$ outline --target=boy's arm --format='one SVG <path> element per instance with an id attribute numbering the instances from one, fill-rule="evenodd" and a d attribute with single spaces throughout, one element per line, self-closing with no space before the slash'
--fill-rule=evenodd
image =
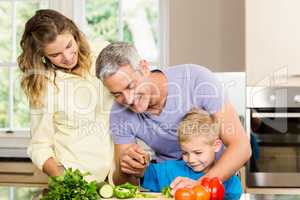
<path id="1" fill-rule="evenodd" d="M 150 163 L 147 168 L 144 174 L 144 176 L 141 182 L 141 186 L 153 192 L 160 192 L 164 187 L 169 186 L 170 186 L 171 182 L 178 176 L 176 175 L 180 175 L 180 169 L 176 163 L 177 162 L 171 161 L 164 161 L 166 162 L 158 163 Z"/>
<path id="2" fill-rule="evenodd" d="M 160 181 L 161 179 L 165 179 L 165 177 L 163 177 L 165 173 L 161 173 L 162 171 L 162 169 L 161 164 L 155 163 L 150 163 L 146 169 L 142 178 L 140 182 L 140 185 L 144 188 L 149 190 L 152 192 L 160 192 Z M 161 175 L 159 174 L 162 174 L 162 177 Z"/>

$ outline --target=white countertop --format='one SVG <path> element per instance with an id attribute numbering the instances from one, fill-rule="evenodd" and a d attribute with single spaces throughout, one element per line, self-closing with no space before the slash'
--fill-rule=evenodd
<path id="1" fill-rule="evenodd" d="M 28 158 L 27 152 L 27 148 L 30 138 L 28 133 L 24 133 L 20 132 L 22 133 L 16 133 L 12 134 L 6 133 L 1 133 L 0 136 L 0 158 Z"/>

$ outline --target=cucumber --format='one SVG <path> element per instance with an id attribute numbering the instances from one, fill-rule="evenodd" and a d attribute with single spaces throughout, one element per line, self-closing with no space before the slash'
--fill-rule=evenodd
<path id="1" fill-rule="evenodd" d="M 97 184 L 97 190 L 99 195 L 103 198 L 111 198 L 113 195 L 113 186 L 105 182 L 101 182 Z"/>

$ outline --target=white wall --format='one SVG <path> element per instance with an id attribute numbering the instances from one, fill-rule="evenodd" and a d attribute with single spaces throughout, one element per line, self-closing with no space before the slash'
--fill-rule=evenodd
<path id="1" fill-rule="evenodd" d="M 244 0 L 170 0 L 169 19 L 170 23 L 170 31 L 169 35 L 170 39 L 170 54 L 169 59 L 171 65 L 186 63 L 192 63 L 199 64 L 217 72 L 226 72 L 245 71 L 244 54 Z"/>

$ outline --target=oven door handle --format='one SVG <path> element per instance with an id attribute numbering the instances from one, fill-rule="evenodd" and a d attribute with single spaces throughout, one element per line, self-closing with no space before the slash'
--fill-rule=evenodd
<path id="1" fill-rule="evenodd" d="M 252 115 L 253 118 L 269 118 L 267 117 L 272 118 L 300 118 L 300 113 L 283 113 L 277 112 L 279 113 L 267 112 L 253 112 Z"/>

